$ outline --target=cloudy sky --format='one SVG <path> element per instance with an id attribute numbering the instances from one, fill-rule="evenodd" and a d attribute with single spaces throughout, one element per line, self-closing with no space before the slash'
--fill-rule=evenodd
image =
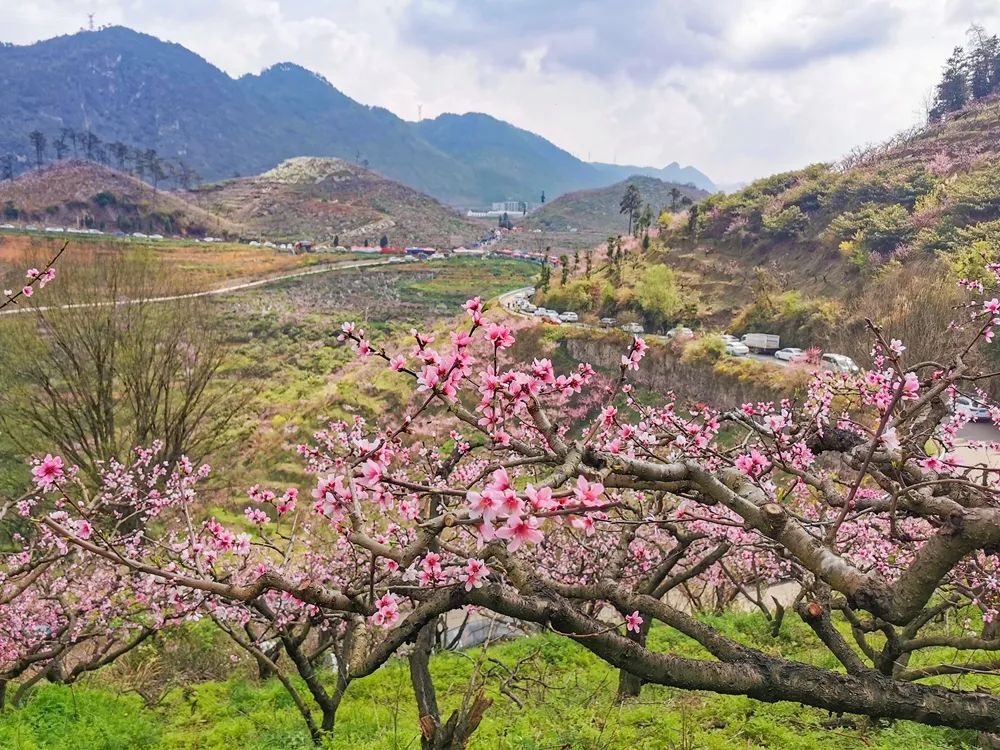
<path id="1" fill-rule="evenodd" d="M 319 72 L 348 95 L 364 103 L 384 106 L 404 118 L 431 117 L 446 111 L 483 111 L 538 133 L 585 159 L 660 166 L 674 160 L 697 166 L 722 184 L 843 156 L 853 145 L 880 141 L 920 120 L 944 59 L 974 21 L 1000 34 L 1000 1 L 984 0 L 222 0 L 41 0 L 1 3 L 5 6 L 0 40 L 19 44 L 78 30 L 93 10 L 97 24 L 122 24 L 185 45 L 235 77 L 287 59 Z"/>

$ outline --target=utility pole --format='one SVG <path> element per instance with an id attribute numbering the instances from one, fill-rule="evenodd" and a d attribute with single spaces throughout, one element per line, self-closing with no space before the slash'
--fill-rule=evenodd
<path id="1" fill-rule="evenodd" d="M 92 12 L 87 14 L 88 16 L 88 27 L 89 31 L 94 31 L 95 27 L 94 26 L 94 18 L 95 14 Z"/>

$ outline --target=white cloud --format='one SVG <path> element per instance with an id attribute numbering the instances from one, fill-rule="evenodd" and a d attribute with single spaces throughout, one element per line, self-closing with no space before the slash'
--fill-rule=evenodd
<path id="1" fill-rule="evenodd" d="M 37 0 L 6 9 L 2 39 L 22 44 L 81 28 L 93 9 L 97 23 L 120 23 L 185 45 L 234 76 L 288 59 L 321 73 L 343 92 L 364 103 L 383 106 L 408 119 L 451 111 L 484 111 L 536 132 L 585 159 L 659 165 L 675 160 L 694 164 L 718 181 L 731 181 L 839 157 L 856 144 L 881 140 L 918 121 L 922 100 L 934 84 L 944 59 L 973 20 L 1000 33 L 1000 6 L 985 0 L 723 0 L 696 4 L 674 0 L 639 0 L 627 3 L 598 0 L 432 0 L 352 0 L 171 0 Z"/>

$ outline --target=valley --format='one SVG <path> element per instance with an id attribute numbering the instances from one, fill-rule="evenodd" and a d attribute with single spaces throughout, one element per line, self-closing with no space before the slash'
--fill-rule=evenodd
<path id="1" fill-rule="evenodd" d="M 875 133 L 913 99 L 881 49 L 927 54 L 954 25 L 925 8 L 920 24 L 897 27 L 910 11 L 859 6 L 834 18 L 821 7 L 772 19 L 768 12 L 512 5 L 486 13 L 474 2 L 347 7 L 325 16 L 292 0 L 229 11 L 226 30 L 210 26 L 216 8 L 158 9 L 190 48 L 118 24 L 145 6 L 64 35 L 0 46 L 0 748 L 59 750 L 485 749 L 1000 748 L 1000 290 L 1000 38 L 973 24 L 946 62 L 919 125 L 829 162 L 837 126 Z M 674 148 L 702 159 L 727 183 L 758 169 L 740 188 L 722 192 L 701 169 L 671 160 Z M 18 11 L 10 28 L 42 23 Z M 509 120 L 476 110 L 492 102 Z"/>

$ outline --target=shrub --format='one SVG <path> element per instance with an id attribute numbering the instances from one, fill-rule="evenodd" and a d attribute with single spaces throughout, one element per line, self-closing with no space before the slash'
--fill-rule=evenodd
<path id="1" fill-rule="evenodd" d="M 725 343 L 719 335 L 709 335 L 690 341 L 684 348 L 681 358 L 682 363 L 687 364 L 710 363 L 714 362 L 725 355 Z"/>
<path id="2" fill-rule="evenodd" d="M 897 247 L 911 241 L 915 235 L 908 211 L 903 206 L 896 204 L 882 206 L 874 203 L 869 203 L 857 211 L 846 212 L 836 217 L 830 222 L 829 231 L 836 238 L 842 240 L 850 240 L 870 251 L 885 254 L 892 252 Z"/>
<path id="3" fill-rule="evenodd" d="M 648 268 L 635 285 L 635 301 L 650 324 L 656 327 L 662 326 L 665 322 L 669 321 L 678 313 L 682 306 L 682 300 L 677 288 L 674 274 L 666 265 L 655 265 Z"/>
<path id="4" fill-rule="evenodd" d="M 800 236 L 808 225 L 808 218 L 799 207 L 793 205 L 773 214 L 764 214 L 763 219 L 763 230 L 765 234 L 775 239 L 786 239 Z"/>
<path id="5" fill-rule="evenodd" d="M 93 199 L 94 204 L 102 208 L 115 205 L 116 201 L 115 195 L 107 191 L 101 191 L 96 194 Z"/>

